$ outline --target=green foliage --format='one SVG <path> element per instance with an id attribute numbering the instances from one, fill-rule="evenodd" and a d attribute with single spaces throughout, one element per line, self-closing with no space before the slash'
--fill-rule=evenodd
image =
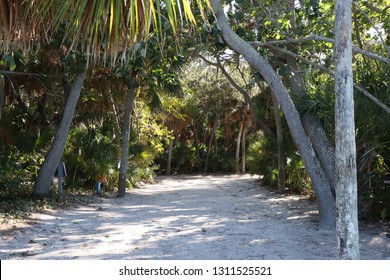
<path id="1" fill-rule="evenodd" d="M 66 146 L 63 158 L 67 168 L 68 175 L 65 186 L 71 189 L 86 187 L 92 190 L 98 180 L 109 186 L 111 181 L 114 180 L 115 172 L 117 164 L 117 157 L 119 152 L 115 142 L 112 141 L 113 138 L 112 131 L 90 124 L 82 124 L 72 129 L 69 134 L 69 140 Z"/>
<path id="2" fill-rule="evenodd" d="M 249 139 L 249 143 L 247 153 L 247 166 L 251 174 L 257 174 L 262 176 L 262 185 L 276 190 L 278 181 L 278 167 L 277 148 L 276 141 L 264 136 L 260 131 L 259 133 L 253 134 Z M 286 138 L 285 141 L 285 149 L 286 159 L 285 176 L 287 192 L 298 194 L 307 194 L 311 192 L 311 185 L 310 180 L 306 172 L 301 159 L 294 146 L 291 139 Z"/>
<path id="3" fill-rule="evenodd" d="M 0 157 L 1 166 L 0 171 L 0 199 L 14 199 L 18 197 L 29 197 L 35 180 L 40 162 L 40 155 L 33 153 L 35 152 L 28 153 L 21 151 L 16 147 L 8 147 L 6 151 L 4 147 L 2 147 Z"/>
<path id="4" fill-rule="evenodd" d="M 266 137 L 260 132 L 259 132 L 250 137 L 249 142 L 247 153 L 247 158 L 246 163 L 250 173 L 253 174 L 258 174 L 263 176 L 263 185 L 271 187 L 276 188 L 277 181 L 277 177 L 273 175 L 275 175 L 275 168 L 277 171 L 277 149 L 274 144 L 270 139 Z"/>

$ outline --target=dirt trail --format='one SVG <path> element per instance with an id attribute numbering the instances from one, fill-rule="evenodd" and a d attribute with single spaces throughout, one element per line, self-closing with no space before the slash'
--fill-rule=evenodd
<path id="1" fill-rule="evenodd" d="M 247 175 L 192 176 L 174 176 L 157 178 L 157 183 L 152 185 L 144 185 L 127 193 L 126 198 L 104 199 L 99 203 L 47 214 L 38 214 L 33 216 L 35 222 L 25 228 L 18 224 L 11 230 L 1 232 L 0 259 L 168 259 L 334 259 L 336 254 L 335 233 L 318 230 L 317 213 L 315 204 L 305 199 L 293 196 L 283 196 L 272 193 L 263 188 L 259 188 L 255 178 Z M 390 259 L 390 238 L 383 225 L 361 227 L 361 259 Z"/>

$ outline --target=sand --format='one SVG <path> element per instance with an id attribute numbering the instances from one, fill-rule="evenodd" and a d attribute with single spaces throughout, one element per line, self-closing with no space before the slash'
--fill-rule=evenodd
<path id="1" fill-rule="evenodd" d="M 124 198 L 99 198 L 93 203 L 63 210 L 58 210 L 32 214 L 26 220 L 1 225 L 0 259 L 63 260 L 75 259 L 86 260 L 120 260 L 125 259 L 148 260 L 233 260 L 324 260 L 337 258 L 337 248 L 335 232 L 318 230 L 318 214 L 315 202 L 305 197 L 277 194 L 259 186 L 258 178 L 250 175 L 182 175 L 158 177 L 155 184 L 143 184 L 136 188 L 128 191 Z M 367 260 L 390 260 L 390 240 L 389 227 L 382 224 L 366 224 L 360 223 L 361 258 Z"/>

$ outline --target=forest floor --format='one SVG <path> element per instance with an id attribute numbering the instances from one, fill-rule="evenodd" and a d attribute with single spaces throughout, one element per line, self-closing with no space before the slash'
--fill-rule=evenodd
<path id="1" fill-rule="evenodd" d="M 20 221 L 11 221 L 0 225 L 0 259 L 147 259 L 151 260 L 174 259 L 182 260 L 191 259 L 203 260 L 208 259 L 220 260 L 237 259 L 283 259 L 301 260 L 320 259 L 335 259 L 337 251 L 335 232 L 318 230 L 318 215 L 315 202 L 303 197 L 277 194 L 259 186 L 258 178 L 247 175 L 216 175 L 210 176 L 190 175 L 157 177 L 155 184 L 143 184 L 129 191 L 124 198 L 99 198 L 91 203 L 64 210 L 52 210 L 45 213 L 35 213 Z M 361 258 L 375 260 L 390 259 L 390 240 L 389 227 L 381 224 L 360 224 Z"/>

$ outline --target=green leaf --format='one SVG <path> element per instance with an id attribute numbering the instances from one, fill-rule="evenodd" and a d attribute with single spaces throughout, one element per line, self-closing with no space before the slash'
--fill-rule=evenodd
<path id="1" fill-rule="evenodd" d="M 8 66 L 10 71 L 14 71 L 16 69 L 16 65 L 14 57 L 10 55 L 4 55 L 3 58 L 3 62 Z"/>

